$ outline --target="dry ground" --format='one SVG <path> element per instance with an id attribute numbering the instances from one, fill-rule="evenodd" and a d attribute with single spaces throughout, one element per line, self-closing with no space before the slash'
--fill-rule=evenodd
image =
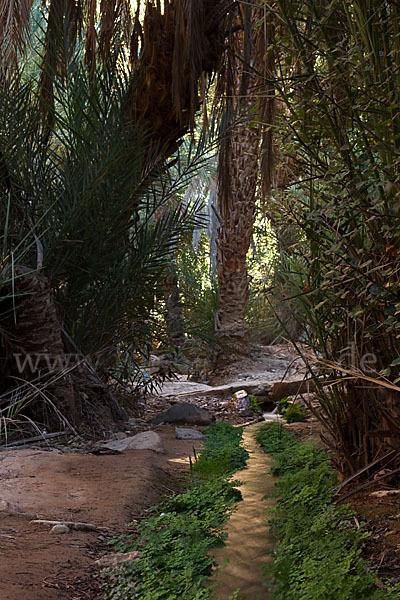
<path id="1" fill-rule="evenodd" d="M 109 550 L 107 543 L 110 537 L 126 530 L 128 523 L 143 516 L 147 508 L 158 502 L 162 495 L 176 491 L 184 485 L 188 470 L 188 456 L 193 453 L 194 442 L 176 440 L 174 427 L 166 425 L 152 428 L 162 436 L 167 454 L 162 455 L 149 451 L 131 451 L 118 455 L 95 455 L 82 452 L 63 452 L 29 449 L 0 451 L 0 499 L 16 504 L 27 512 L 38 513 L 42 518 L 91 522 L 100 529 L 95 533 L 78 532 L 62 535 L 54 535 L 31 524 L 25 519 L 0 512 L 0 600 L 99 600 L 103 598 L 101 574 L 94 561 Z M 372 566 L 378 569 L 380 577 L 394 576 L 400 579 L 400 497 L 378 499 L 369 495 L 376 487 L 351 497 L 350 501 L 372 535 L 366 540 L 363 553 Z M 302 370 L 301 364 L 293 362 L 293 351 L 286 347 L 260 348 L 252 360 L 231 368 L 215 383 L 240 382 L 246 390 L 246 382 L 262 379 L 275 380 L 299 377 Z M 170 405 L 170 390 L 167 386 L 159 396 L 149 401 L 143 420 L 137 420 L 134 433 L 152 427 L 145 421 Z M 307 423 L 293 424 L 289 427 L 300 441 L 312 438 L 319 440 L 321 425 L 313 420 Z M 200 390 L 190 401 L 201 403 L 202 395 Z M 234 416 L 223 412 L 222 418 L 236 422 Z M 187 393 L 187 382 L 182 381 L 182 390 Z"/>
<path id="2" fill-rule="evenodd" d="M 163 439 L 167 454 L 157 454 L 152 451 L 128 451 L 118 455 L 97 456 L 83 453 L 64 453 L 30 450 L 10 450 L 0 454 L 0 499 L 16 504 L 25 511 L 35 513 L 47 519 L 90 522 L 102 529 L 96 532 L 73 532 L 62 535 L 54 535 L 23 518 L 0 513 L 0 600 L 91 600 L 103 598 L 100 573 L 94 562 L 104 553 L 108 551 L 107 540 L 113 535 L 126 530 L 127 524 L 135 518 L 140 518 L 148 507 L 158 502 L 161 496 L 181 488 L 188 469 L 187 458 L 193 451 L 194 441 L 176 440 L 174 427 L 168 426 L 155 428 Z"/>

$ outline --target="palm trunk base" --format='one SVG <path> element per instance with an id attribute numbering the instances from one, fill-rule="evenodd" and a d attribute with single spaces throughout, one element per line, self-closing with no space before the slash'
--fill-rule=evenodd
<path id="1" fill-rule="evenodd" d="M 14 406 L 15 416 L 19 412 L 32 422 L 36 423 L 50 431 L 69 426 L 78 430 L 88 429 L 103 431 L 102 418 L 109 428 L 113 422 L 128 419 L 126 414 L 106 386 L 90 370 L 86 363 L 77 356 L 66 353 L 61 324 L 58 318 L 48 279 L 39 273 L 23 266 L 16 266 L 13 289 L 3 288 L 2 292 L 6 298 L 0 304 L 0 373 L 1 377 L 0 394 L 0 409 L 5 410 L 10 405 Z"/>
<path id="2" fill-rule="evenodd" d="M 217 365 L 222 367 L 228 364 L 232 364 L 243 358 L 248 358 L 250 353 L 249 336 L 249 327 L 244 323 L 236 323 L 218 329 L 216 336 L 219 344 L 219 349 L 217 355 Z"/>

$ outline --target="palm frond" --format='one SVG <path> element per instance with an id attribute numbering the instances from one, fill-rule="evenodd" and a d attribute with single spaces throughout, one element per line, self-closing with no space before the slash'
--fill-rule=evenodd
<path id="1" fill-rule="evenodd" d="M 26 34 L 29 28 L 30 18 L 30 13 L 34 0 L 0 0 L 0 7 L 0 73 L 3 77 L 8 69 L 15 67 L 17 63 L 18 53 L 24 52 L 26 41 Z"/>

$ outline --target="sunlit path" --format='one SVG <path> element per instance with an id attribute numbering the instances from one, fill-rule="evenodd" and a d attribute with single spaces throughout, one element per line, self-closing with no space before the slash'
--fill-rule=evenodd
<path id="1" fill-rule="evenodd" d="M 241 489 L 243 501 L 238 504 L 238 508 L 229 521 L 228 526 L 228 538 L 225 547 L 216 549 L 213 554 L 220 566 L 229 558 L 227 566 L 217 571 L 217 585 L 215 591 L 215 598 L 219 600 L 227 600 L 236 589 L 240 589 L 239 598 L 249 600 L 268 600 L 268 595 L 261 572 L 262 567 L 271 559 L 270 553 L 276 543 L 269 531 L 266 511 L 274 502 L 272 498 L 263 499 L 265 495 L 273 492 L 274 484 L 274 479 L 269 473 L 271 466 L 271 458 L 260 450 L 254 439 L 255 430 L 260 425 L 252 425 L 244 429 L 243 441 L 250 454 L 248 462 L 248 468 L 237 473 L 234 477 L 243 482 Z"/>

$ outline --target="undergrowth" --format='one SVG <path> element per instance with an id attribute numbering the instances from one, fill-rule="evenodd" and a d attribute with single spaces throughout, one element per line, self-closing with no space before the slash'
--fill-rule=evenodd
<path id="1" fill-rule="evenodd" d="M 208 477 L 215 475 L 227 476 L 244 467 L 248 456 L 247 451 L 241 446 L 242 432 L 242 428 L 235 428 L 230 424 L 226 422 L 217 422 L 208 427 L 206 431 L 206 440 L 204 446 L 204 450 L 194 465 L 193 470 L 196 475 L 202 478 Z"/>
<path id="2" fill-rule="evenodd" d="M 214 423 L 207 428 L 204 449 L 193 466 L 191 484 L 185 493 L 174 495 L 149 511 L 149 516 L 138 525 L 138 533 L 133 536 L 124 536 L 114 540 L 116 552 L 140 551 L 140 558 L 126 563 L 109 574 L 107 600 L 173 600 L 177 599 L 194 600 L 212 599 L 212 587 L 205 587 L 206 580 L 211 575 L 213 560 L 209 555 L 210 549 L 223 545 L 226 537 L 224 526 L 241 495 L 237 488 L 238 482 L 229 480 L 232 473 L 245 466 L 248 454 L 241 446 L 242 430 L 226 423 Z"/>
<path id="3" fill-rule="evenodd" d="M 304 422 L 307 420 L 308 413 L 307 409 L 298 403 L 290 401 L 288 397 L 283 397 L 278 403 L 278 413 L 282 415 L 284 419 L 287 423 Z"/>
<path id="4" fill-rule="evenodd" d="M 266 568 L 266 573 L 274 600 L 393 600 L 398 597 L 398 589 L 377 588 L 377 577 L 360 557 L 362 541 L 369 535 L 362 524 L 358 530 L 355 526 L 354 513 L 348 506 L 340 506 L 331 503 L 336 479 L 328 454 L 313 442 L 299 443 L 280 423 L 270 423 L 260 427 L 255 438 L 263 449 L 274 456 L 273 473 L 280 476 L 276 483 L 279 499 L 272 515 L 271 530 L 280 542 L 274 553 L 274 562 Z"/>

